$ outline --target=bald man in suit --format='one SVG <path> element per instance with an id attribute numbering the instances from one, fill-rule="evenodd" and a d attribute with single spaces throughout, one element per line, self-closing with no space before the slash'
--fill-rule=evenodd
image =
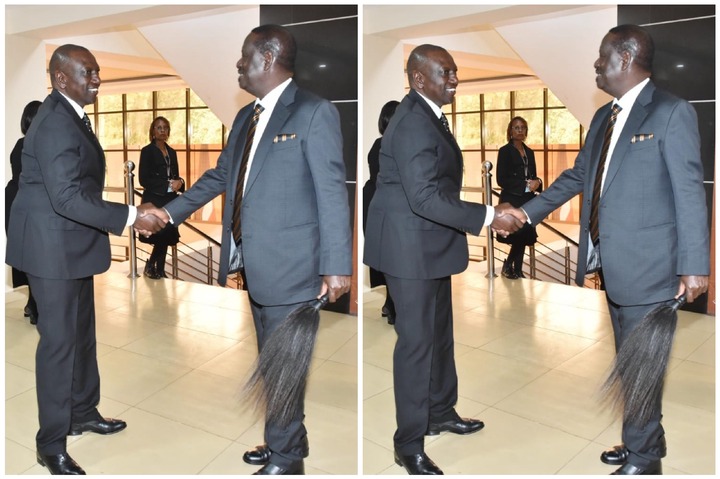
<path id="1" fill-rule="evenodd" d="M 53 474 L 85 474 L 84 470 L 67 454 L 66 436 L 92 432 L 99 434 L 113 434 L 127 427 L 124 421 L 102 417 L 97 409 L 100 398 L 100 383 L 96 353 L 93 275 L 106 271 L 110 265 L 111 255 L 108 233 L 120 235 L 126 226 L 133 225 L 141 232 L 149 234 L 160 230 L 166 222 L 145 213 L 147 205 L 136 207 L 102 200 L 106 164 L 102 147 L 93 133 L 83 107 L 94 102 L 100 85 L 99 68 L 94 56 L 84 47 L 68 44 L 57 48 L 52 55 L 49 66 L 53 90 L 40 107 L 25 137 L 18 194 L 11 208 L 6 258 L 8 264 L 27 273 L 41 319 L 38 324 L 39 340 L 36 356 L 36 379 L 40 429 L 36 435 L 37 461 Z"/>

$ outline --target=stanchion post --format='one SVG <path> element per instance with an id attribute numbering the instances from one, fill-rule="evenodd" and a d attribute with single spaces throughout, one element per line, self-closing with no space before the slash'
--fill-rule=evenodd
<path id="1" fill-rule="evenodd" d="M 483 162 L 483 185 L 485 196 L 485 205 L 492 205 L 492 176 L 491 171 L 493 167 L 492 163 L 489 161 Z M 489 224 L 487 227 L 487 254 L 486 254 L 488 265 L 488 271 L 486 277 L 493 278 L 497 276 L 495 273 L 494 250 L 494 243 L 492 229 Z"/>
<path id="2" fill-rule="evenodd" d="M 136 244 L 135 231 L 133 225 L 129 226 L 129 242 L 130 264 L 130 272 L 128 275 L 129 278 L 134 278 L 139 277 L 137 270 Z M 134 193 L 134 172 L 135 164 L 129 160 L 125 164 L 125 175 L 127 190 L 128 205 L 135 206 Z"/>

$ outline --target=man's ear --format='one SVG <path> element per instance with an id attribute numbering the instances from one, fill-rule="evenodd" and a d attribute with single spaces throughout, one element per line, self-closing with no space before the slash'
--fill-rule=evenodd
<path id="1" fill-rule="evenodd" d="M 620 54 L 622 63 L 621 68 L 624 72 L 624 70 L 628 70 L 634 59 L 630 51 L 626 50 Z"/>
<path id="2" fill-rule="evenodd" d="M 268 50 L 263 55 L 263 69 L 264 71 L 268 71 L 274 62 L 275 58 L 272 52 Z"/>
<path id="3" fill-rule="evenodd" d="M 54 72 L 55 84 L 64 89 L 67 83 L 67 79 L 65 73 L 60 70 Z"/>
<path id="4" fill-rule="evenodd" d="M 413 82 L 415 86 L 422 90 L 424 86 L 424 76 L 420 71 L 416 70 L 412 72 L 412 74 Z"/>

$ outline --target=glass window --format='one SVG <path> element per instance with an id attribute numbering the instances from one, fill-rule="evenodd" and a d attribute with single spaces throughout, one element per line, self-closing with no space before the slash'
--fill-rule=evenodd
<path id="1" fill-rule="evenodd" d="M 493 110 L 510 109 L 510 92 L 492 92 L 484 94 L 484 108 L 487 112 L 487 110 Z"/>
<path id="2" fill-rule="evenodd" d="M 515 92 L 515 102 L 514 107 L 519 109 L 524 108 L 543 107 L 544 100 L 543 99 L 543 94 L 544 90 L 542 89 L 521 90 Z"/>
<path id="3" fill-rule="evenodd" d="M 476 111 L 480 111 L 480 95 L 460 95 L 456 97 L 456 111 L 459 112 Z"/>
<path id="4" fill-rule="evenodd" d="M 511 118 L 510 111 L 506 112 L 489 112 L 484 114 L 485 123 L 484 128 L 485 144 L 485 148 L 492 149 L 498 149 L 507 143 L 507 126 Z"/>
<path id="5" fill-rule="evenodd" d="M 190 106 L 193 107 L 205 107 L 206 105 L 202 100 L 195 92 L 191 90 L 190 93 Z"/>
<path id="6" fill-rule="evenodd" d="M 122 111 L 122 94 L 115 94 L 111 95 L 106 95 L 98 96 L 98 111 L 105 112 L 113 112 Z"/>
<path id="7" fill-rule="evenodd" d="M 151 110 L 146 112 L 127 112 L 127 119 L 128 141 L 127 145 L 128 149 L 135 149 L 139 150 L 150 142 L 149 131 L 153 118 Z"/>
<path id="8" fill-rule="evenodd" d="M 134 93 L 128 93 L 126 96 L 127 110 L 135 110 L 152 109 L 152 92 L 136 92 Z"/>
<path id="9" fill-rule="evenodd" d="M 107 165 L 106 181 L 109 187 L 123 187 L 125 160 L 133 160 L 138 168 L 140 149 L 149 143 L 149 129 L 153 119 L 160 115 L 167 119 L 172 127 L 168 143 L 177 151 L 180 174 L 190 186 L 208 169 L 214 167 L 224 143 L 223 139 L 227 132 L 222 124 L 195 93 L 188 89 L 167 90 L 98 96 L 97 103 L 86 107 L 95 131 L 106 153 Z M 220 223 L 222 219 L 222 195 L 194 215 L 192 219 Z M 189 95 L 192 108 L 188 108 L 186 99 Z M 191 118 L 189 126 L 187 118 Z"/>
<path id="10" fill-rule="evenodd" d="M 167 119 L 170 125 L 171 130 L 169 135 L 168 142 L 174 149 L 185 148 L 187 139 L 186 110 L 165 110 L 163 111 L 158 111 L 157 116 L 161 116 Z"/>
<path id="11" fill-rule="evenodd" d="M 222 148 L 222 127 L 221 123 L 213 113 L 206 109 L 201 110 L 191 110 L 190 114 L 191 118 L 191 127 L 190 144 L 195 148 L 202 146 L 207 146 L 211 148 Z"/>
<path id="12" fill-rule="evenodd" d="M 166 108 L 176 108 L 180 107 L 184 108 L 186 105 L 186 89 L 175 89 L 173 90 L 163 90 L 157 92 L 157 106 L 159 109 Z"/>
<path id="13" fill-rule="evenodd" d="M 548 128 L 549 132 L 548 139 L 549 147 L 555 149 L 579 149 L 580 127 L 579 122 L 565 109 L 552 109 L 548 111 Z"/>
<path id="14" fill-rule="evenodd" d="M 519 116 L 525 119 L 528 124 L 527 140 L 524 142 L 533 149 L 544 149 L 544 129 L 543 110 L 519 110 L 512 116 Z"/>
<path id="15" fill-rule="evenodd" d="M 525 90 L 455 96 L 454 112 L 450 105 L 443 108 L 447 115 L 455 115 L 450 123 L 455 125 L 455 134 L 465 156 L 464 187 L 468 195 L 478 195 L 472 190 L 482 185 L 482 161 L 490 161 L 495 165 L 498 149 L 507 143 L 507 125 L 512 117 L 521 115 L 528 123 L 528 136 L 525 144 L 534 150 L 538 174 L 548 186 L 563 171 L 572 166 L 582 144 L 580 138 L 586 134 L 579 123 L 552 92 L 546 89 L 538 88 Z M 551 220 L 578 223 L 580 200 L 576 197 L 550 216 Z M 548 105 L 544 104 L 546 90 Z"/>
<path id="16" fill-rule="evenodd" d="M 464 114 L 457 114 L 455 117 L 455 129 L 454 134 L 458 143 L 462 149 L 481 149 L 481 113 L 466 113 Z"/>
<path id="17" fill-rule="evenodd" d="M 104 150 L 123 150 L 124 145 L 123 136 L 124 132 L 123 123 L 123 117 L 122 113 L 116 113 L 108 114 L 100 113 L 98 116 L 98 124 L 95 129 L 96 134 Z"/>

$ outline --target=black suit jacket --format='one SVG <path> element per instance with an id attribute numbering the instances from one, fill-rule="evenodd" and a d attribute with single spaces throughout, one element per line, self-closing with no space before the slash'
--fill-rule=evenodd
<path id="1" fill-rule="evenodd" d="M 88 277 L 105 271 L 109 268 L 111 259 L 108 232 L 121 235 L 128 219 L 128 205 L 105 201 L 102 197 L 105 174 L 105 156 L 97 138 L 89 131 L 67 100 L 54 89 L 40 107 L 26 135 L 22 155 L 22 170 L 19 183 L 19 190 L 11 209 L 8 236 L 6 262 L 13 267 L 38 277 L 50 279 L 74 279 Z"/>
<path id="2" fill-rule="evenodd" d="M 461 272 L 467 267 L 469 257 L 466 233 L 479 234 L 485 222 L 486 206 L 461 200 L 463 161 L 461 152 L 452 135 L 444 131 L 441 123 L 425 100 L 414 89 L 400 103 L 383 136 L 380 153 L 380 165 L 375 194 L 369 208 L 365 238 L 364 261 L 368 266 L 396 277 L 412 279 L 431 279 L 444 277 Z"/>
<path id="3" fill-rule="evenodd" d="M 537 172 L 536 163 L 533 150 L 526 146 L 524 146 L 528 162 L 528 177 L 526 178 L 524 163 L 520 153 L 511 142 L 501 147 L 498 152 L 496 177 L 498 185 L 502 188 L 500 202 L 509 202 L 516 207 L 521 206 L 527 199 L 533 197 L 525 192 L 527 184 L 526 179 L 537 179 Z"/>
<path id="4" fill-rule="evenodd" d="M 173 192 L 168 193 L 169 180 L 174 179 L 179 179 L 179 169 L 176 151 L 167 144 L 166 147 L 170 161 L 170 173 L 168 176 L 167 165 L 165 159 L 161 150 L 153 143 L 144 146 L 140 153 L 139 172 L 139 181 L 144 190 L 142 199 L 143 203 L 150 202 L 159 207 L 163 206 L 176 197 L 178 195 Z M 185 187 L 184 183 L 180 190 L 184 191 Z"/>

